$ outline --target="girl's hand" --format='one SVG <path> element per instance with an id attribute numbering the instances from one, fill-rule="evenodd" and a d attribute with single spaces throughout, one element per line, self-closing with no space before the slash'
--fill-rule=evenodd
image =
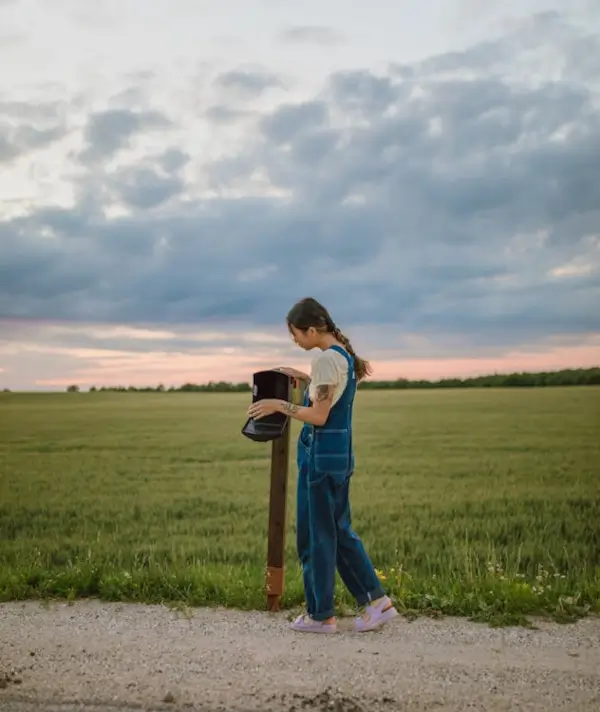
<path id="1" fill-rule="evenodd" d="M 247 412 L 248 416 L 254 419 L 260 419 L 273 414 L 279 411 L 279 401 L 275 399 L 263 399 L 250 405 Z"/>

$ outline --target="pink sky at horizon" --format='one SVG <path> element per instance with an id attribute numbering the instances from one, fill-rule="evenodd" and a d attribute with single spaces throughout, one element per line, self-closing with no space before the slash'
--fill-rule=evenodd
<path id="1" fill-rule="evenodd" d="M 215 381 L 251 382 L 254 371 L 287 365 L 309 372 L 313 353 L 303 352 L 294 345 L 286 332 L 277 328 L 249 329 L 242 324 L 194 326 L 98 324 L 25 320 L 0 320 L 0 387 L 12 390 L 63 390 L 74 383 L 84 390 L 94 386 L 179 386 L 187 382 L 199 384 Z M 475 339 L 470 347 L 467 335 L 451 333 L 431 336 L 403 332 L 393 325 L 373 325 L 351 330 L 352 340 L 358 353 L 370 359 L 373 367 L 372 380 L 393 380 L 399 378 L 435 380 L 447 377 L 466 377 L 508 372 L 543 371 L 600 366 L 600 334 L 551 336 L 545 340 L 511 347 L 478 345 Z"/>
<path id="2" fill-rule="evenodd" d="M 196 355 L 181 353 L 168 354 L 153 353 L 145 354 L 125 352 L 120 356 L 110 358 L 101 366 L 82 368 L 66 377 L 37 380 L 36 386 L 46 388 L 63 388 L 75 382 L 82 387 L 119 385 L 148 386 L 163 383 L 166 387 L 180 385 L 187 382 L 200 384 L 215 381 L 249 382 L 254 371 L 282 365 L 289 365 L 302 370 L 309 370 L 310 357 L 289 359 L 284 363 L 275 358 L 257 357 L 221 354 L 217 356 Z M 600 365 L 600 346 L 573 346 L 553 349 L 547 352 L 523 352 L 516 350 L 499 357 L 396 359 L 392 360 L 373 360 L 373 380 L 392 380 L 397 378 L 422 379 L 434 380 L 447 377 L 466 377 L 498 373 L 529 371 L 551 371 L 569 368 L 588 368 Z"/>

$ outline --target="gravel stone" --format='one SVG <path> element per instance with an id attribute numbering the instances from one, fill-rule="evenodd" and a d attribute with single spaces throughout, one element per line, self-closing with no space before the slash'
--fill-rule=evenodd
<path id="1" fill-rule="evenodd" d="M 341 620 L 341 632 L 332 636 L 300 635 L 289 630 L 287 615 L 197 608 L 184 614 L 162 606 L 113 604 L 92 600 L 43 605 L 33 602 L 0 604 L 0 711 L 5 712 L 96 712 L 142 710 L 249 712 L 276 710 L 283 712 L 386 712 L 394 710 L 406 712 L 506 712 L 517 709 L 521 712 L 590 712 L 600 709 L 600 618 L 588 618 L 569 626 L 537 621 L 538 630 L 515 628 L 495 629 L 461 619 L 397 619 L 383 631 L 363 635 L 352 632 L 350 620 Z"/>

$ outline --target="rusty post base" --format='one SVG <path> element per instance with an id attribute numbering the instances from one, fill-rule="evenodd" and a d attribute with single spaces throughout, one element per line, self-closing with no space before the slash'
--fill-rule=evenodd
<path id="1" fill-rule="evenodd" d="M 267 610 L 271 612 L 279 612 L 280 608 L 280 599 L 284 591 L 284 567 L 267 567 L 265 577 L 266 581 L 267 603 Z"/>
<path id="2" fill-rule="evenodd" d="M 276 613 L 280 612 L 280 595 L 267 595 L 267 611 L 269 612 Z"/>

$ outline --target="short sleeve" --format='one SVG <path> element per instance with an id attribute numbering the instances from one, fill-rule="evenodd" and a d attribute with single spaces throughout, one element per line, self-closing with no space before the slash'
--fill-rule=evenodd
<path id="1" fill-rule="evenodd" d="M 311 385 L 315 387 L 326 385 L 331 385 L 336 386 L 340 380 L 340 375 L 336 364 L 332 356 L 331 352 L 327 351 L 321 354 L 313 361 L 311 375 Z"/>

